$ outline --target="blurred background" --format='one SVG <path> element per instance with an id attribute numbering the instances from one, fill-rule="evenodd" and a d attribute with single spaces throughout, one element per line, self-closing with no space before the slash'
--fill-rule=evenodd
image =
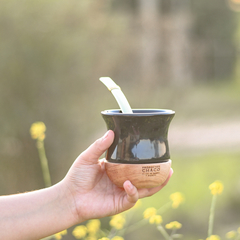
<path id="1" fill-rule="evenodd" d="M 106 132 L 106 127 L 100 113 L 104 109 L 119 108 L 113 97 L 98 79 L 103 76 L 109 76 L 121 87 L 133 108 L 165 108 L 175 110 L 176 114 L 169 129 L 169 142 L 174 174 L 167 187 L 153 197 L 144 200 L 133 221 L 142 218 L 142 211 L 148 207 L 159 207 L 169 201 L 169 194 L 179 191 L 185 195 L 186 201 L 179 209 L 163 214 L 164 224 L 175 219 L 184 225 L 179 233 L 184 234 L 184 240 L 206 238 L 211 195 L 208 187 L 214 180 L 221 180 L 225 188 L 217 203 L 214 233 L 223 236 L 230 230 L 236 230 L 240 225 L 240 95 L 240 11 L 240 0 L 81 0 L 59 1 L 34 0 L 0 0 L 0 195 L 18 193 L 43 188 L 44 184 L 36 146 L 29 133 L 30 125 L 36 121 L 43 121 L 47 127 L 45 145 L 53 184 L 64 177 L 75 158 L 96 139 Z M 126 236 L 125 239 L 162 239 L 160 233 L 153 227 L 146 227 Z M 64 239 L 74 239 L 69 233 Z M 106 218 L 103 223 L 108 227 Z"/>

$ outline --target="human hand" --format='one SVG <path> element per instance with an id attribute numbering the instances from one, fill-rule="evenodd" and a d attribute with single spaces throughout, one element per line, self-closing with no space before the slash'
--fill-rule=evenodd
<path id="1" fill-rule="evenodd" d="M 113 184 L 106 174 L 104 161 L 99 160 L 99 157 L 109 148 L 113 141 L 114 137 L 114 132 L 110 130 L 101 138 L 96 141 L 76 159 L 63 181 L 65 185 L 71 193 L 71 201 L 73 201 L 75 205 L 74 213 L 78 222 L 81 222 L 90 219 L 103 217 L 117 214 L 134 206 L 138 199 L 150 196 L 162 189 L 168 182 L 173 172 L 171 169 L 167 180 L 160 186 L 153 188 L 138 189 L 129 181 L 125 181 L 122 189 Z"/>
<path id="2" fill-rule="evenodd" d="M 158 187 L 147 189 L 141 189 L 137 190 L 128 180 L 124 182 L 122 189 L 113 184 L 106 174 L 104 161 L 99 161 L 99 157 L 109 148 L 113 141 L 114 135 L 113 131 L 108 131 L 105 135 L 94 143 L 76 159 L 65 178 L 60 182 L 50 187 L 26 193 L 0 197 L 0 231 L 1 239 L 17 240 L 26 239 L 40 239 L 68 228 L 74 225 L 89 219 L 98 218 L 116 214 L 133 207 L 139 198 L 150 196 L 162 189 L 167 183 L 172 174 L 172 169 L 168 178 L 164 184 Z"/>

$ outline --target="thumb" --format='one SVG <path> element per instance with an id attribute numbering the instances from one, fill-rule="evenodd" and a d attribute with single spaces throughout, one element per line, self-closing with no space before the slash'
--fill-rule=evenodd
<path id="1" fill-rule="evenodd" d="M 114 138 L 114 132 L 111 130 L 110 130 L 106 132 L 104 136 L 97 140 L 91 145 L 83 152 L 81 153 L 79 157 L 81 162 L 85 162 L 87 164 L 96 164 L 103 153 L 110 147 L 113 142 Z"/>
<path id="2" fill-rule="evenodd" d="M 129 209 L 134 206 L 137 201 L 139 198 L 139 196 L 137 188 L 128 180 L 124 182 L 123 187 L 126 193 L 123 197 L 122 204 L 122 211 L 128 210 Z"/>

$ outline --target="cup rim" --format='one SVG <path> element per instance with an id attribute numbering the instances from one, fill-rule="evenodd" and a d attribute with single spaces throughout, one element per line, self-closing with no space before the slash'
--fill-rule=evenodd
<path id="1" fill-rule="evenodd" d="M 122 113 L 120 109 L 112 109 L 101 111 L 102 116 L 103 115 L 112 116 L 112 115 L 117 116 L 148 116 L 165 115 L 174 115 L 175 113 L 175 111 L 168 109 L 157 109 L 143 108 L 145 109 L 140 108 L 138 109 L 132 109 L 133 113 Z"/>

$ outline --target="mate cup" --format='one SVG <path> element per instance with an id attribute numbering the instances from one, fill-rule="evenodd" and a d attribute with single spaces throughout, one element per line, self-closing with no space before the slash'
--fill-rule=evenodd
<path id="1" fill-rule="evenodd" d="M 176 113 L 172 110 L 160 109 L 132 109 L 132 113 L 122 113 L 122 111 L 118 109 L 114 109 L 112 110 L 106 110 L 101 112 L 103 118 L 106 124 L 108 130 L 113 130 L 115 135 L 113 143 L 106 152 L 105 163 L 107 175 L 113 183 L 119 187 L 123 187 L 123 183 L 127 180 L 129 180 L 138 188 L 150 188 L 158 186 L 165 182 L 170 172 L 171 164 L 168 140 L 168 131 L 170 123 Z"/>

